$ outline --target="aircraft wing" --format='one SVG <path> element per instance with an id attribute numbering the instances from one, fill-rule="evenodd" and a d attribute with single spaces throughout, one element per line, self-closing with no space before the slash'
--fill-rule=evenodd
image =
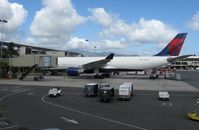
<path id="1" fill-rule="evenodd" d="M 98 68 L 100 68 L 104 66 L 113 59 L 114 55 L 114 53 L 112 53 L 109 55 L 104 59 L 92 62 L 82 65 L 81 68 L 84 70 L 88 70 Z"/>
<path id="2" fill-rule="evenodd" d="M 188 57 L 193 56 L 191 55 L 184 55 L 180 56 L 174 57 L 170 57 L 166 60 L 170 63 L 182 60 Z"/>

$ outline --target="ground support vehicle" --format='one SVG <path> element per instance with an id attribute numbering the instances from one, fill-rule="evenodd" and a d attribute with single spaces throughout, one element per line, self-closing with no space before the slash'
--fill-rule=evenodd
<path id="1" fill-rule="evenodd" d="M 199 121 L 199 98 L 197 98 L 196 101 L 195 105 L 193 106 L 195 106 L 195 110 L 191 112 L 190 112 L 187 114 L 188 118 L 192 120 Z"/>
<path id="2" fill-rule="evenodd" d="M 131 86 L 130 87 L 130 91 L 132 96 L 133 96 L 134 87 L 132 82 L 124 82 L 123 84 Z"/>
<path id="3" fill-rule="evenodd" d="M 112 87 L 103 87 L 99 88 L 99 93 L 100 101 L 103 102 L 107 102 L 111 101 L 114 96 L 114 88 Z"/>
<path id="4" fill-rule="evenodd" d="M 56 87 L 52 88 L 48 91 L 49 98 L 50 97 L 55 97 L 63 95 L 62 92 L 62 90 L 60 88 Z"/>
<path id="5" fill-rule="evenodd" d="M 85 85 L 84 91 L 84 95 L 87 96 L 97 96 L 98 94 L 98 84 L 96 83 L 89 83 Z"/>
<path id="6" fill-rule="evenodd" d="M 119 86 L 118 93 L 118 99 L 121 100 L 130 100 L 131 98 L 131 85 L 127 84 L 123 84 Z"/>

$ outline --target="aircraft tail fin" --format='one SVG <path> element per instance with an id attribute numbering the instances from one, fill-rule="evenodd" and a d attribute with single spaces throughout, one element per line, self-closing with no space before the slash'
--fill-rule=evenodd
<path id="1" fill-rule="evenodd" d="M 169 43 L 162 51 L 155 55 L 156 56 L 178 56 L 180 52 L 184 42 L 187 35 L 187 33 L 178 33 Z"/>

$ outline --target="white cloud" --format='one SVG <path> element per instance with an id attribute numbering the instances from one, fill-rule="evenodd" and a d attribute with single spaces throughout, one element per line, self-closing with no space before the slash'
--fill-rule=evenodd
<path id="1" fill-rule="evenodd" d="M 90 42 L 86 41 L 86 39 L 75 37 L 71 37 L 67 43 L 67 47 L 71 49 L 77 49 L 75 48 L 81 49 L 85 49 L 89 48 L 89 43 Z"/>
<path id="2" fill-rule="evenodd" d="M 104 27 L 100 33 L 100 34 L 102 38 L 125 38 L 128 42 L 132 44 L 139 43 L 156 43 L 165 42 L 174 35 L 176 34 L 176 30 L 171 27 L 163 22 L 158 20 L 153 19 L 149 20 L 145 20 L 144 18 L 140 18 L 140 19 L 136 24 L 136 22 L 129 24 L 126 23 L 121 19 L 115 15 L 114 14 L 110 14 L 107 12 L 102 8 L 96 8 L 94 9 L 90 9 L 90 11 L 94 21 L 98 23 Z"/>
<path id="3" fill-rule="evenodd" d="M 112 50 L 117 51 L 139 43 L 163 43 L 167 42 L 170 38 L 174 36 L 177 31 L 171 27 L 163 22 L 158 20 L 152 19 L 148 20 L 141 17 L 139 21 L 128 24 L 124 20 L 120 19 L 118 14 L 109 13 L 103 8 L 88 9 L 92 15 L 85 17 L 78 14 L 76 10 L 73 6 L 71 0 L 42 0 L 43 7 L 39 10 L 36 13 L 29 29 L 31 34 L 31 36 L 25 40 L 26 44 L 31 44 L 39 46 L 48 47 L 58 49 L 82 49 L 86 50 L 88 49 L 93 50 L 104 51 L 108 51 Z M 6 16 L 5 18 L 9 21 L 6 25 L 6 29 L 11 32 L 17 29 L 23 22 L 27 15 L 27 11 L 23 7 L 22 5 L 15 3 L 10 3 L 6 0 L 0 0 L 0 7 L 4 11 L 0 11 L 0 16 Z M 79 25 L 84 23 L 88 21 L 91 22 L 95 22 L 101 25 L 102 29 L 100 33 L 99 37 L 95 36 L 97 40 L 89 41 L 85 41 L 85 38 L 79 38 L 78 36 L 74 36 L 75 31 Z M 88 24 L 85 26 L 89 26 L 89 22 Z"/>
<path id="4" fill-rule="evenodd" d="M 193 29 L 195 30 L 199 30 L 199 12 L 195 13 L 197 14 L 194 14 L 190 21 L 188 22 L 188 26 Z"/>
<path id="5" fill-rule="evenodd" d="M 85 22 L 86 18 L 82 16 L 79 15 L 73 7 L 70 0 L 43 0 L 42 2 L 44 6 L 42 9 L 37 12 L 32 23 L 30 27 L 30 31 L 32 35 L 33 36 L 27 40 L 34 42 L 39 43 L 43 46 L 47 44 L 53 46 L 58 46 L 60 47 L 66 44 L 67 41 L 71 36 L 77 26 Z"/>
<path id="6" fill-rule="evenodd" d="M 97 50 L 98 49 L 104 50 L 105 49 L 111 51 L 109 50 L 113 50 L 122 49 L 126 47 L 125 42 L 125 40 L 123 39 L 115 40 L 111 40 L 106 39 L 102 40 L 100 43 L 96 43 Z"/>
<path id="7" fill-rule="evenodd" d="M 27 12 L 24 8 L 23 5 L 16 3 L 11 3 L 7 1 L 9 0 L 0 0 L 0 10 L 1 8 L 0 15 L 0 19 L 4 19 L 8 21 L 8 22 L 4 24 L 4 33 L 10 33 L 8 34 L 14 33 L 19 26 L 23 23 L 26 18 L 28 13 Z"/>
<path id="8" fill-rule="evenodd" d="M 113 50 L 118 50 L 141 43 L 163 43 L 167 42 L 176 34 L 176 30 L 171 27 L 163 22 L 158 20 L 153 19 L 149 20 L 142 18 L 137 22 L 133 22 L 130 24 L 125 23 L 122 19 L 120 19 L 118 15 L 106 12 L 104 8 L 89 9 L 91 16 L 85 17 L 78 14 L 72 4 L 70 0 L 58 0 L 54 1 L 50 0 L 43 0 L 43 8 L 37 12 L 32 23 L 30 27 L 30 32 L 31 30 L 32 37 L 28 38 L 27 42 L 33 43 L 37 43 L 41 46 L 45 46 L 47 45 L 52 48 L 61 49 L 81 49 L 88 50 L 86 49 L 103 51 L 106 50 L 108 51 Z M 98 41 L 85 41 L 85 38 L 79 38 L 78 36 L 74 36 L 74 32 L 77 26 L 89 20 L 92 20 L 89 22 L 95 22 L 102 26 L 102 30 L 99 34 Z"/>
<path id="9" fill-rule="evenodd" d="M 83 38 L 73 37 L 71 37 L 67 43 L 67 48 L 72 49 L 79 49 L 84 50 L 97 51 L 95 50 L 100 51 L 104 50 L 108 51 L 117 49 L 121 49 L 125 47 L 125 44 L 122 43 L 125 42 L 124 39 L 116 40 L 115 41 L 113 40 L 104 39 L 96 42 L 97 41 L 91 41 L 93 42 L 87 41 Z"/>
<path id="10" fill-rule="evenodd" d="M 31 36 L 25 40 L 26 44 L 33 44 L 39 46 L 48 47 L 58 49 L 86 49 L 104 51 L 108 51 L 112 50 L 117 51 L 134 45 L 140 43 L 165 43 L 176 34 L 176 30 L 170 26 L 159 20 L 154 19 L 150 19 L 140 18 L 139 22 L 134 21 L 130 24 L 119 18 L 118 14 L 111 13 L 102 8 L 89 9 L 91 16 L 85 17 L 78 14 L 76 10 L 73 6 L 71 0 L 42 0 L 43 7 L 37 11 L 29 29 L 31 33 Z M 6 33 L 6 37 L 11 37 L 14 39 L 20 39 L 24 38 L 22 33 L 17 30 L 22 24 L 26 18 L 28 13 L 21 4 L 15 3 L 11 3 L 7 0 L 0 0 L 0 19 L 5 19 L 9 22 L 4 25 L 4 33 Z M 85 38 L 79 38 L 78 36 L 74 36 L 74 32 L 80 24 L 84 23 L 89 20 L 92 20 L 88 22 L 96 22 L 101 25 L 102 29 L 99 33 L 99 37 L 95 36 L 98 40 L 94 41 L 85 41 Z M 199 29 L 199 12 L 197 12 L 190 21 L 190 27 L 195 29 Z M 85 26 L 89 26 L 89 23 L 88 24 Z"/>
<path id="11" fill-rule="evenodd" d="M 91 13 L 93 17 L 93 20 L 106 27 L 112 24 L 113 20 L 113 16 L 112 16 L 105 11 L 104 8 L 97 8 L 95 9 L 89 9 L 89 10 Z"/>
<path id="12" fill-rule="evenodd" d="M 90 10 L 97 19 L 97 16 L 101 16 L 99 18 L 103 17 L 103 19 L 100 19 L 94 20 L 94 17 L 89 17 L 80 16 L 73 7 L 70 0 L 59 0 L 55 1 L 49 0 L 42 0 L 44 7 L 36 13 L 36 14 L 32 23 L 30 27 L 30 31 L 32 35 L 32 37 L 28 38 L 27 41 L 29 43 L 34 43 L 34 45 L 45 46 L 47 43 L 49 47 L 59 49 L 79 49 L 88 50 L 86 49 L 93 50 L 96 46 L 96 50 L 101 50 L 105 49 L 109 50 L 114 49 L 120 49 L 126 47 L 125 43 L 124 45 L 125 39 L 120 38 L 119 40 L 117 39 L 108 39 L 104 38 L 95 42 L 96 41 L 89 42 L 91 41 L 85 41 L 85 38 L 81 38 L 73 36 L 73 33 L 75 29 L 78 25 L 83 23 L 88 20 L 93 19 L 93 21 L 97 21 L 98 22 L 104 26 L 111 26 L 108 24 L 112 24 L 113 20 L 112 18 L 117 16 L 115 16 L 111 15 L 105 12 L 104 8 L 100 8 L 95 10 L 90 9 Z"/>

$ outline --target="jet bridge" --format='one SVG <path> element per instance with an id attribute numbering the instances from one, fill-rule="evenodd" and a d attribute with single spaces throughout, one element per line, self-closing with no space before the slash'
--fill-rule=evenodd
<path id="1" fill-rule="evenodd" d="M 20 80 L 22 80 L 28 76 L 26 75 L 33 75 L 35 81 L 36 80 L 43 78 L 43 70 L 49 70 L 49 68 L 56 68 L 57 66 L 57 56 L 39 55 L 24 55 L 14 58 L 9 58 L 9 62 L 8 62 L 10 67 L 12 68 L 12 72 L 10 73 L 11 77 L 19 77 Z"/>
<path id="2" fill-rule="evenodd" d="M 21 56 L 14 58 L 10 58 L 9 61 L 9 65 L 15 67 L 31 67 L 36 64 L 38 65 L 38 67 L 48 68 L 49 67 L 57 67 L 57 57 L 55 56 L 39 55 L 23 55 L 25 56 Z"/>

